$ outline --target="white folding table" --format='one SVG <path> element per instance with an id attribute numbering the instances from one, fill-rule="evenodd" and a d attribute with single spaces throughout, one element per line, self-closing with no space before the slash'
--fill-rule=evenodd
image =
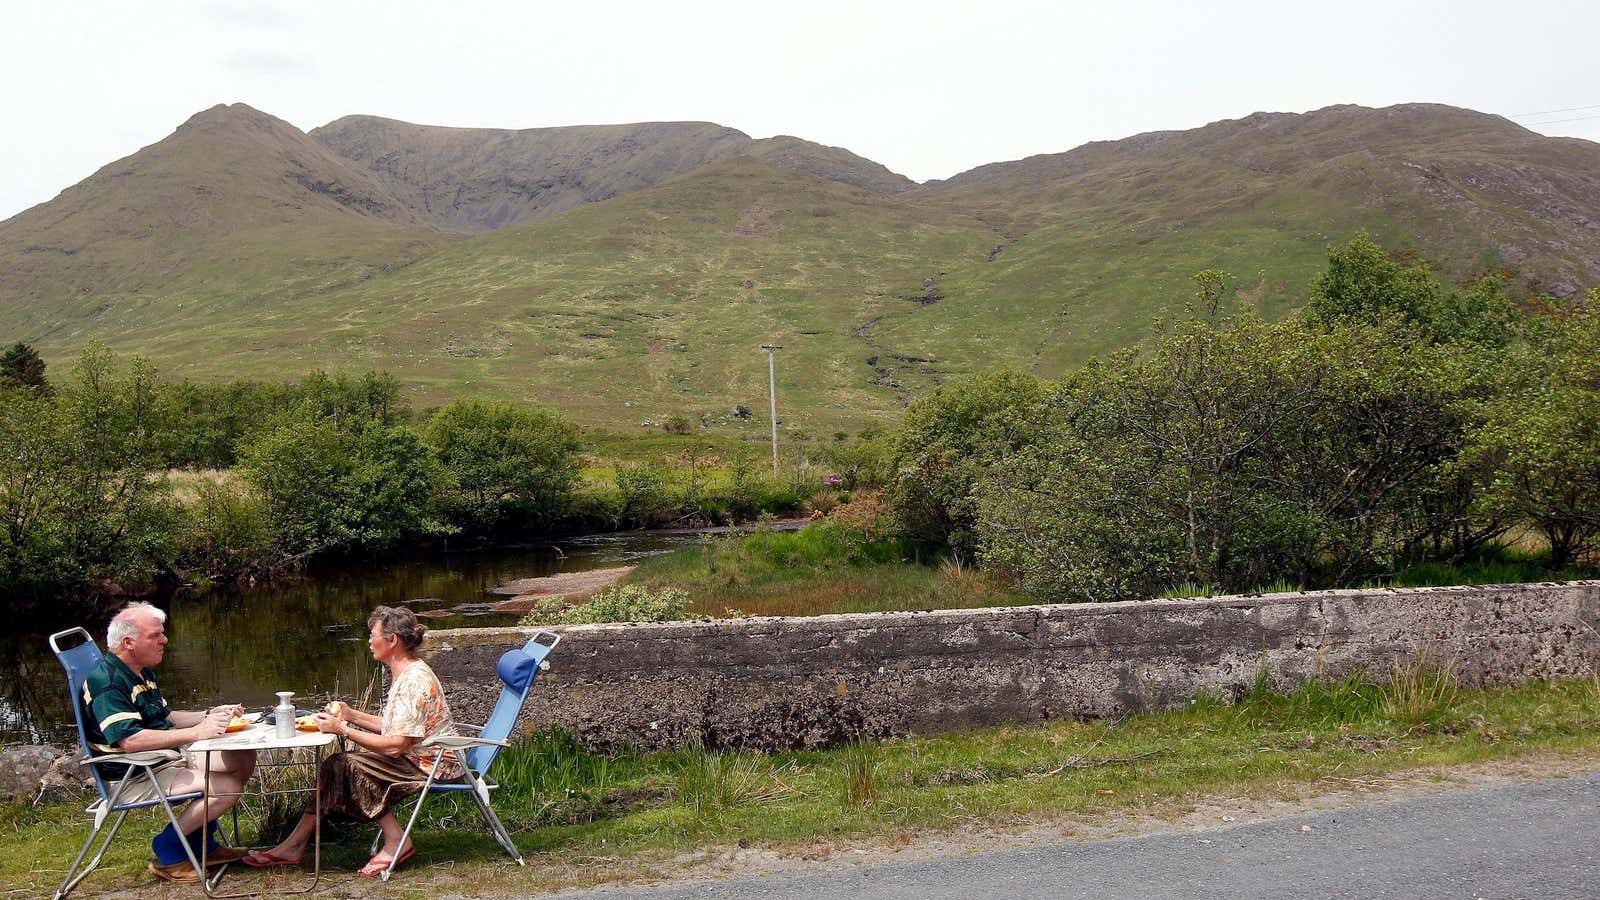
<path id="1" fill-rule="evenodd" d="M 210 779 L 211 753 L 222 751 L 290 751 L 303 748 L 316 750 L 310 762 L 283 762 L 273 764 L 278 766 L 311 765 L 315 771 L 311 791 L 315 799 L 313 806 L 316 817 L 313 845 L 313 877 L 309 885 L 291 890 L 273 889 L 272 894 L 291 894 L 308 892 L 316 887 L 320 879 L 320 837 L 321 833 L 320 792 L 321 762 L 325 748 L 336 740 L 335 734 L 320 732 L 298 732 L 290 738 L 276 738 L 274 726 L 256 723 L 241 731 L 193 743 L 186 749 L 205 755 L 204 771 L 207 785 Z M 215 886 L 220 876 L 215 880 L 202 877 L 201 882 L 207 897 L 222 898 L 258 896 L 265 891 L 215 893 Z M 207 813 L 205 820 L 209 823 L 209 802 L 211 795 L 209 790 L 201 800 Z M 206 842 L 202 842 L 200 859 L 203 871 L 206 864 Z M 302 793 L 307 789 L 293 789 Z"/>

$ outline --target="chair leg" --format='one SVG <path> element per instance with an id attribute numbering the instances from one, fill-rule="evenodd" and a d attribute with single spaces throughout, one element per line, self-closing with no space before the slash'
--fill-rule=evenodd
<path id="1" fill-rule="evenodd" d="M 68 870 L 61 886 L 54 894 L 52 900 L 62 900 L 96 869 L 128 812 L 124 811 L 117 814 L 105 836 L 99 850 L 80 872 L 79 867 L 103 825 L 93 825 L 82 847 Z"/>
<path id="2" fill-rule="evenodd" d="M 185 850 L 185 854 L 196 872 L 204 879 L 205 875 L 204 870 L 195 854 L 178 821 L 177 814 L 173 809 L 165 791 L 148 767 L 144 767 L 155 791 L 160 800 L 160 805 L 166 813 Z M 207 824 L 203 822 L 200 827 L 203 834 Z M 195 802 L 202 802 L 198 798 Z"/>
<path id="3" fill-rule="evenodd" d="M 422 790 L 418 793 L 416 803 L 392 858 L 387 866 L 382 870 L 381 878 L 385 883 L 389 880 L 400 855 L 399 849 L 403 848 L 419 816 L 434 780 L 434 776 L 430 774 L 426 781 Z"/>
<path id="4" fill-rule="evenodd" d="M 525 866 L 525 861 L 522 854 L 511 839 L 509 834 L 489 803 L 485 802 L 476 792 L 471 792 L 474 800 L 487 822 L 492 834 L 500 845 L 519 866 Z"/>

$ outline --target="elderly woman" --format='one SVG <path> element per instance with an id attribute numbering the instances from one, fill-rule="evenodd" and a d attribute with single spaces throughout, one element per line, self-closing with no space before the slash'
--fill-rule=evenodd
<path id="1" fill-rule="evenodd" d="M 317 716 L 318 730 L 346 737 L 357 749 L 328 756 L 321 765 L 321 810 L 361 821 L 377 821 L 383 833 L 384 846 L 358 873 L 363 876 L 378 876 L 394 859 L 398 867 L 414 854 L 412 845 L 399 846 L 404 832 L 392 810 L 399 801 L 421 790 L 430 772 L 444 782 L 460 776 L 459 763 L 450 752 L 418 746 L 426 737 L 457 734 L 440 683 L 429 666 L 416 655 L 426 630 L 410 610 L 380 606 L 368 617 L 369 645 L 373 658 L 389 667 L 390 687 L 382 716 L 364 713 L 336 700 Z M 315 825 L 315 816 L 308 801 L 306 813 L 290 835 L 272 850 L 252 852 L 243 862 L 256 867 L 299 865 Z"/>

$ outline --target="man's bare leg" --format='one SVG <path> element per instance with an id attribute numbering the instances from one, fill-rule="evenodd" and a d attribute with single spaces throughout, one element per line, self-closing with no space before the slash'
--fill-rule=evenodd
<path id="1" fill-rule="evenodd" d="M 219 818 L 237 802 L 239 793 L 255 768 L 255 751 L 225 751 L 213 755 L 209 783 L 204 786 L 210 802 L 194 801 L 188 804 L 178 816 L 179 829 L 186 835 L 207 824 Z M 170 793 L 177 794 L 202 789 L 202 781 L 205 775 L 204 769 L 195 767 L 192 762 L 190 768 L 175 779 Z"/>

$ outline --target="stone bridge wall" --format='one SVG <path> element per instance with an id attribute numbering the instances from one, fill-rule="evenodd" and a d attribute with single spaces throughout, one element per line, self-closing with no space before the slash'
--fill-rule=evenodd
<path id="1" fill-rule="evenodd" d="M 1203 690 L 1237 694 L 1251 684 L 1263 665 L 1280 686 L 1322 674 L 1338 677 L 1360 667 L 1380 676 L 1422 652 L 1455 660 L 1468 683 L 1499 683 L 1584 673 L 1600 658 L 1600 581 L 1503 586 L 1354 590 L 1103 604 L 1036 606 L 935 612 L 862 614 L 555 628 L 564 636 L 529 699 L 523 723 L 560 724 L 595 746 L 667 747 L 695 737 L 709 747 L 816 747 L 845 740 L 1071 717 L 1096 717 L 1186 703 Z M 460 721 L 483 722 L 500 688 L 493 669 L 499 654 L 527 639 L 520 628 L 444 629 L 429 633 L 427 651 Z"/>

